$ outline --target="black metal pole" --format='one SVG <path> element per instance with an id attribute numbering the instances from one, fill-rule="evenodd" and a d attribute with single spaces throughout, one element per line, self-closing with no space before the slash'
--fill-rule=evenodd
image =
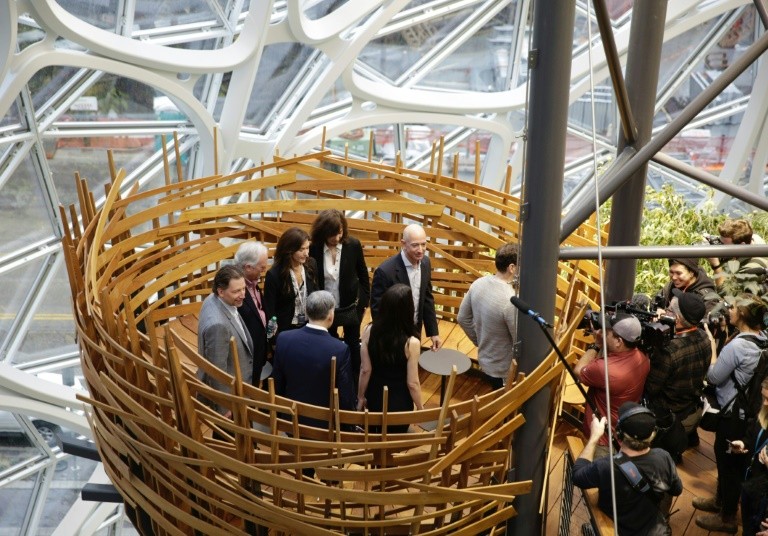
<path id="1" fill-rule="evenodd" d="M 556 2 L 556 9 L 550 2 L 534 2 L 532 46 L 529 57 L 530 74 L 526 158 L 521 212 L 520 297 L 548 317 L 554 316 L 556 282 L 564 172 L 565 150 L 575 16 L 575 0 Z M 543 515 L 538 512 L 546 468 L 547 432 L 550 425 L 550 389 L 544 387 L 521 408 L 527 422 L 514 436 L 511 464 L 513 481 L 531 480 L 533 485 L 530 493 L 517 497 L 514 504 L 518 515 L 508 521 L 506 533 L 511 536 L 537 536 L 542 533 Z M 519 357 L 519 371 L 529 374 L 549 352 L 549 343 L 538 330 L 524 329 L 522 320 L 518 325 Z"/>
<path id="2" fill-rule="evenodd" d="M 750 244 L 748 245 L 720 245 L 716 246 L 706 245 L 684 246 L 614 246 L 601 248 L 601 256 L 605 259 L 649 258 L 656 259 L 682 258 L 737 257 L 763 257 L 768 256 L 768 245 L 762 244 Z M 598 249 L 595 245 L 590 247 L 565 247 L 560 249 L 559 260 L 580 259 L 598 259 Z"/>
<path id="3" fill-rule="evenodd" d="M 617 149 L 619 153 L 628 145 L 638 148 L 646 144 L 651 137 L 662 46 L 663 42 L 667 0 L 646 0 L 634 3 L 632 15 L 626 72 L 626 81 L 629 102 L 634 114 L 637 130 L 634 143 L 621 133 Z M 635 245 L 639 244 L 648 163 L 646 160 L 614 194 L 611 215 L 611 229 L 608 242 L 609 246 Z M 636 269 L 636 259 L 616 259 L 607 263 L 606 272 L 605 299 L 609 302 L 628 299 L 633 295 Z"/>

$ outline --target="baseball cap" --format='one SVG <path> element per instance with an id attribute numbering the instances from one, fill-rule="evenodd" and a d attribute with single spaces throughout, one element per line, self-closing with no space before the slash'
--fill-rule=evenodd
<path id="1" fill-rule="evenodd" d="M 645 411 L 641 411 L 628 417 L 624 417 L 632 410 L 638 408 L 646 409 L 638 403 L 630 402 L 625 402 L 620 406 L 618 416 L 619 427 L 624 434 L 641 441 L 650 438 L 653 433 L 656 429 L 656 419 L 654 414 L 649 410 Z"/>
<path id="2" fill-rule="evenodd" d="M 610 328 L 616 335 L 629 342 L 635 342 L 640 339 L 642 331 L 642 327 L 639 320 L 635 317 L 631 315 L 619 313 L 612 317 L 609 322 Z"/>
<path id="3" fill-rule="evenodd" d="M 703 297 L 699 294 L 695 292 L 684 292 L 676 288 L 672 290 L 672 295 L 678 298 L 678 305 L 681 315 L 691 324 L 696 325 L 703 319 L 706 314 L 706 309 Z"/>

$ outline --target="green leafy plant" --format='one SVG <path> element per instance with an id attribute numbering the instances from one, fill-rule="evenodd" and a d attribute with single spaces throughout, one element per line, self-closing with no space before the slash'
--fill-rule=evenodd
<path id="1" fill-rule="evenodd" d="M 718 235 L 718 225 L 729 216 L 717 211 L 711 200 L 713 191 L 708 191 L 708 201 L 701 206 L 696 206 L 690 203 L 670 185 L 665 185 L 659 191 L 649 187 L 646 191 L 645 207 L 641 224 L 640 245 L 689 245 L 706 243 L 705 234 Z M 635 292 L 654 296 L 669 280 L 667 259 L 640 259 L 637 264 L 635 288 Z M 723 294 L 732 295 L 745 286 L 742 276 L 733 273 L 739 264 L 733 261 L 725 264 L 726 279 L 723 285 Z M 749 220 L 755 233 L 766 239 L 768 235 L 768 215 L 763 211 L 756 211 L 750 214 L 735 216 Z M 606 224 L 610 218 L 610 203 L 601 206 L 601 223 Z M 701 265 L 711 277 L 712 274 L 706 261 L 700 261 Z"/>

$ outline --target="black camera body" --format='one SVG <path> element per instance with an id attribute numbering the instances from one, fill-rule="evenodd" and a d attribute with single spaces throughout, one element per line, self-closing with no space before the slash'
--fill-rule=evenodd
<path id="1" fill-rule="evenodd" d="M 606 319 L 620 313 L 628 314 L 637 318 L 641 325 L 641 337 L 639 346 L 644 352 L 649 354 L 660 349 L 675 336 L 675 318 L 663 315 L 659 316 L 655 312 L 633 308 L 631 301 L 619 301 L 605 307 Z M 601 327 L 599 311 L 588 310 L 578 325 L 577 329 L 583 329 L 587 334 Z"/>
<path id="2" fill-rule="evenodd" d="M 707 241 L 710 245 L 723 245 L 723 243 L 720 236 L 718 235 L 704 234 L 703 236 Z"/>

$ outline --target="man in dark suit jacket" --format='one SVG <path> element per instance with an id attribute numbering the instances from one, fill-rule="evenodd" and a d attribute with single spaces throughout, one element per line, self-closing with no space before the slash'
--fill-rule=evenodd
<path id="1" fill-rule="evenodd" d="M 327 330 L 333 323 L 335 302 L 333 297 L 328 291 L 316 291 L 307 297 L 306 309 L 309 322 L 303 328 L 282 332 L 278 334 L 273 363 L 273 372 L 275 391 L 278 395 L 309 404 L 326 407 L 330 407 L 331 358 L 336 357 L 336 385 L 339 393 L 339 408 L 353 411 L 355 406 L 353 381 L 351 376 L 350 351 L 347 345 L 329 334 Z M 312 426 L 326 428 L 329 423 L 300 416 L 300 422 Z"/>
<path id="2" fill-rule="evenodd" d="M 371 309 L 372 319 L 376 318 L 381 297 L 387 289 L 396 283 L 402 283 L 410 286 L 414 294 L 415 324 L 414 336 L 421 340 L 422 324 L 432 343 L 432 350 L 438 350 L 441 345 L 431 284 L 431 263 L 425 254 L 427 241 L 426 234 L 422 226 L 417 224 L 411 224 L 404 229 L 401 241 L 402 248 L 400 253 L 382 262 L 374 273 L 371 294 Z"/>
<path id="3" fill-rule="evenodd" d="M 246 326 L 253 342 L 253 382 L 254 386 L 260 386 L 262 369 L 267 360 L 268 344 L 266 333 L 267 318 L 263 306 L 263 296 L 259 284 L 262 274 L 266 271 L 267 265 L 268 250 L 261 242 L 253 241 L 247 241 L 240 245 L 234 257 L 234 263 L 245 275 L 246 291 L 244 300 L 238 311 Z"/>
<path id="4" fill-rule="evenodd" d="M 230 339 L 234 338 L 236 345 L 238 362 L 243 381 L 248 383 L 252 382 L 253 360 L 253 343 L 236 309 L 242 304 L 246 291 L 244 274 L 234 265 L 226 265 L 219 270 L 214 277 L 213 292 L 204 301 L 199 314 L 198 327 L 198 352 L 214 365 L 228 373 L 234 375 L 235 356 L 230 352 Z M 197 374 L 204 383 L 226 393 L 231 393 L 230 386 L 217 380 L 201 371 Z M 228 410 L 210 401 L 206 401 L 217 411 L 227 416 L 232 415 Z"/>

